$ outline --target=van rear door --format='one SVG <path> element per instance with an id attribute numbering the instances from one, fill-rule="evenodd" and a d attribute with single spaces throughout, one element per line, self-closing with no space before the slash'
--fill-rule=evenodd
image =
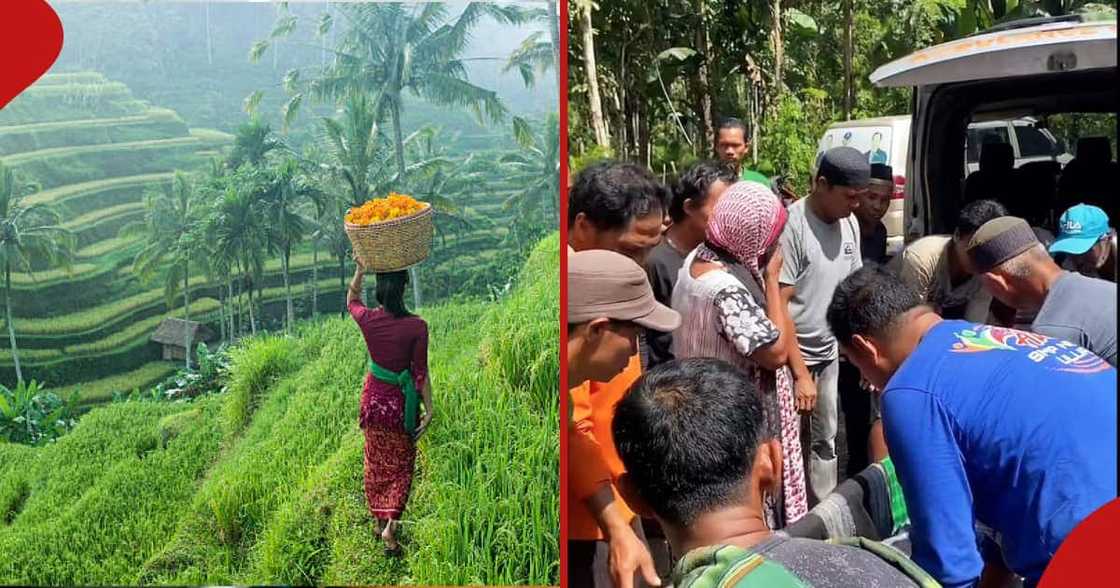
<path id="1" fill-rule="evenodd" d="M 1054 77 L 1093 71 L 1116 70 L 1116 20 L 1082 22 L 1076 17 L 1022 27 L 1020 23 L 1011 23 L 984 33 L 924 49 L 880 67 L 869 78 L 877 86 L 916 87 L 907 166 L 907 198 L 905 220 L 907 241 L 925 235 L 945 223 L 939 214 L 936 222 L 930 211 L 931 177 L 936 174 L 957 174 L 964 166 L 964 153 L 960 153 L 956 165 L 950 166 L 927 155 L 935 141 L 945 142 L 947 130 L 930 123 L 936 118 L 931 110 L 932 96 L 941 90 L 961 84 L 975 87 L 990 81 L 1029 80 L 1032 76 L 1053 81 Z M 965 144 L 965 123 L 961 123 L 960 146 Z"/>

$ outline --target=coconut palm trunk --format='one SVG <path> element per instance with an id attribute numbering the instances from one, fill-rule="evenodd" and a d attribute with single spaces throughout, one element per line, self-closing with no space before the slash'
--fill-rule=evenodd
<path id="1" fill-rule="evenodd" d="M 190 301 L 189 294 L 189 258 L 184 264 L 184 319 L 185 363 L 186 371 L 190 372 L 191 366 L 191 338 L 189 305 Z"/>
<path id="2" fill-rule="evenodd" d="M 549 1 L 548 4 L 548 13 L 550 24 L 550 31 L 553 50 L 554 62 L 554 70 L 557 76 L 557 88 L 561 87 L 560 49 L 559 22 L 557 11 L 557 3 Z"/>
<path id="3" fill-rule="evenodd" d="M 589 100 L 592 123 L 597 145 L 604 148 L 609 147 L 610 140 L 603 113 L 598 81 L 594 43 L 594 33 L 592 17 L 592 2 L 586 2 L 581 11 L 581 23 L 585 68 L 588 80 Z"/>
<path id="4" fill-rule="evenodd" d="M 230 343 L 233 343 L 237 337 L 237 333 L 234 329 L 234 325 L 233 322 L 234 316 L 233 312 L 236 301 L 233 297 L 233 276 L 226 276 L 225 285 L 228 295 L 226 298 L 230 304 Z"/>
<path id="5" fill-rule="evenodd" d="M 311 288 L 311 304 L 312 310 L 311 314 L 313 318 L 318 315 L 317 306 L 317 286 L 318 252 L 318 241 L 314 242 L 313 253 L 312 279 Z"/>
<path id="6" fill-rule="evenodd" d="M 5 301 L 6 319 L 14 365 L 18 383 L 22 384 L 23 381 L 21 368 L 19 360 L 11 308 L 11 269 L 10 256 L 6 256 L 5 263 Z"/>
<path id="7" fill-rule="evenodd" d="M 218 283 L 217 289 L 220 305 L 219 310 L 220 322 L 219 320 L 220 332 L 220 341 L 226 341 L 227 326 L 226 319 L 226 300 L 222 284 Z"/>
<path id="8" fill-rule="evenodd" d="M 286 295 L 286 331 L 290 334 L 294 318 L 294 309 L 291 291 L 289 269 L 290 265 L 291 245 L 287 242 L 282 259 L 282 270 Z"/>

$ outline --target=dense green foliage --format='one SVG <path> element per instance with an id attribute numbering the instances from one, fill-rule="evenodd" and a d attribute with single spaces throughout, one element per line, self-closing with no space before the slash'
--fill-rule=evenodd
<path id="1" fill-rule="evenodd" d="M 1064 14 L 1095 8 L 1086 0 L 862 0 L 787 2 L 778 1 L 734 2 L 724 0 L 578 1 L 572 3 L 569 54 L 571 152 L 573 169 L 606 155 L 647 163 L 657 174 L 673 175 L 692 160 L 713 156 L 714 128 L 722 117 L 735 116 L 747 123 L 754 143 L 748 165 L 766 174 L 786 174 L 797 191 L 804 193 L 818 142 L 829 122 L 910 113 L 909 90 L 873 87 L 867 78 L 876 68 L 916 50 L 976 32 L 1002 22 L 1026 17 Z M 603 113 L 606 140 L 596 137 L 591 90 L 593 81 L 598 90 L 597 108 Z M 585 39 L 588 26 L 593 27 L 594 72 L 587 68 Z"/>
<path id="2" fill-rule="evenodd" d="M 331 318 L 298 324 L 293 337 L 263 335 L 242 341 L 233 352 L 224 391 L 181 402 L 121 402 L 91 410 L 71 433 L 45 448 L 0 443 L 0 578 L 6 583 L 45 584 L 441 584 L 540 585 L 558 582 L 558 415 L 557 411 L 559 239 L 555 234 L 538 244 L 514 288 L 494 305 L 474 302 L 423 309 L 431 331 L 430 365 L 435 399 L 435 420 L 419 445 L 418 472 L 404 526 L 405 559 L 386 560 L 375 538 L 362 490 L 362 436 L 356 426 L 359 383 L 365 363 L 365 345 L 350 319 Z"/>

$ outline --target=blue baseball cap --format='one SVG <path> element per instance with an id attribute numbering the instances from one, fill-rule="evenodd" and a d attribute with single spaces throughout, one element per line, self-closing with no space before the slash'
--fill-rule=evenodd
<path id="1" fill-rule="evenodd" d="M 1107 214 L 1099 207 L 1083 204 L 1079 204 L 1070 208 L 1061 215 L 1059 222 L 1059 233 L 1055 241 L 1049 248 L 1050 253 L 1063 253 L 1079 255 L 1089 251 L 1109 230 L 1109 220 Z"/>

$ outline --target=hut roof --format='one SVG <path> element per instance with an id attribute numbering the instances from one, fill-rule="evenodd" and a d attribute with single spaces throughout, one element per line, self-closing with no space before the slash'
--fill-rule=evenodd
<path id="1" fill-rule="evenodd" d="M 163 344 L 176 345 L 182 347 L 185 341 L 186 334 L 189 329 L 192 344 L 212 338 L 214 334 L 212 330 L 201 323 L 174 318 L 165 318 L 158 327 L 151 337 L 152 341 Z"/>

